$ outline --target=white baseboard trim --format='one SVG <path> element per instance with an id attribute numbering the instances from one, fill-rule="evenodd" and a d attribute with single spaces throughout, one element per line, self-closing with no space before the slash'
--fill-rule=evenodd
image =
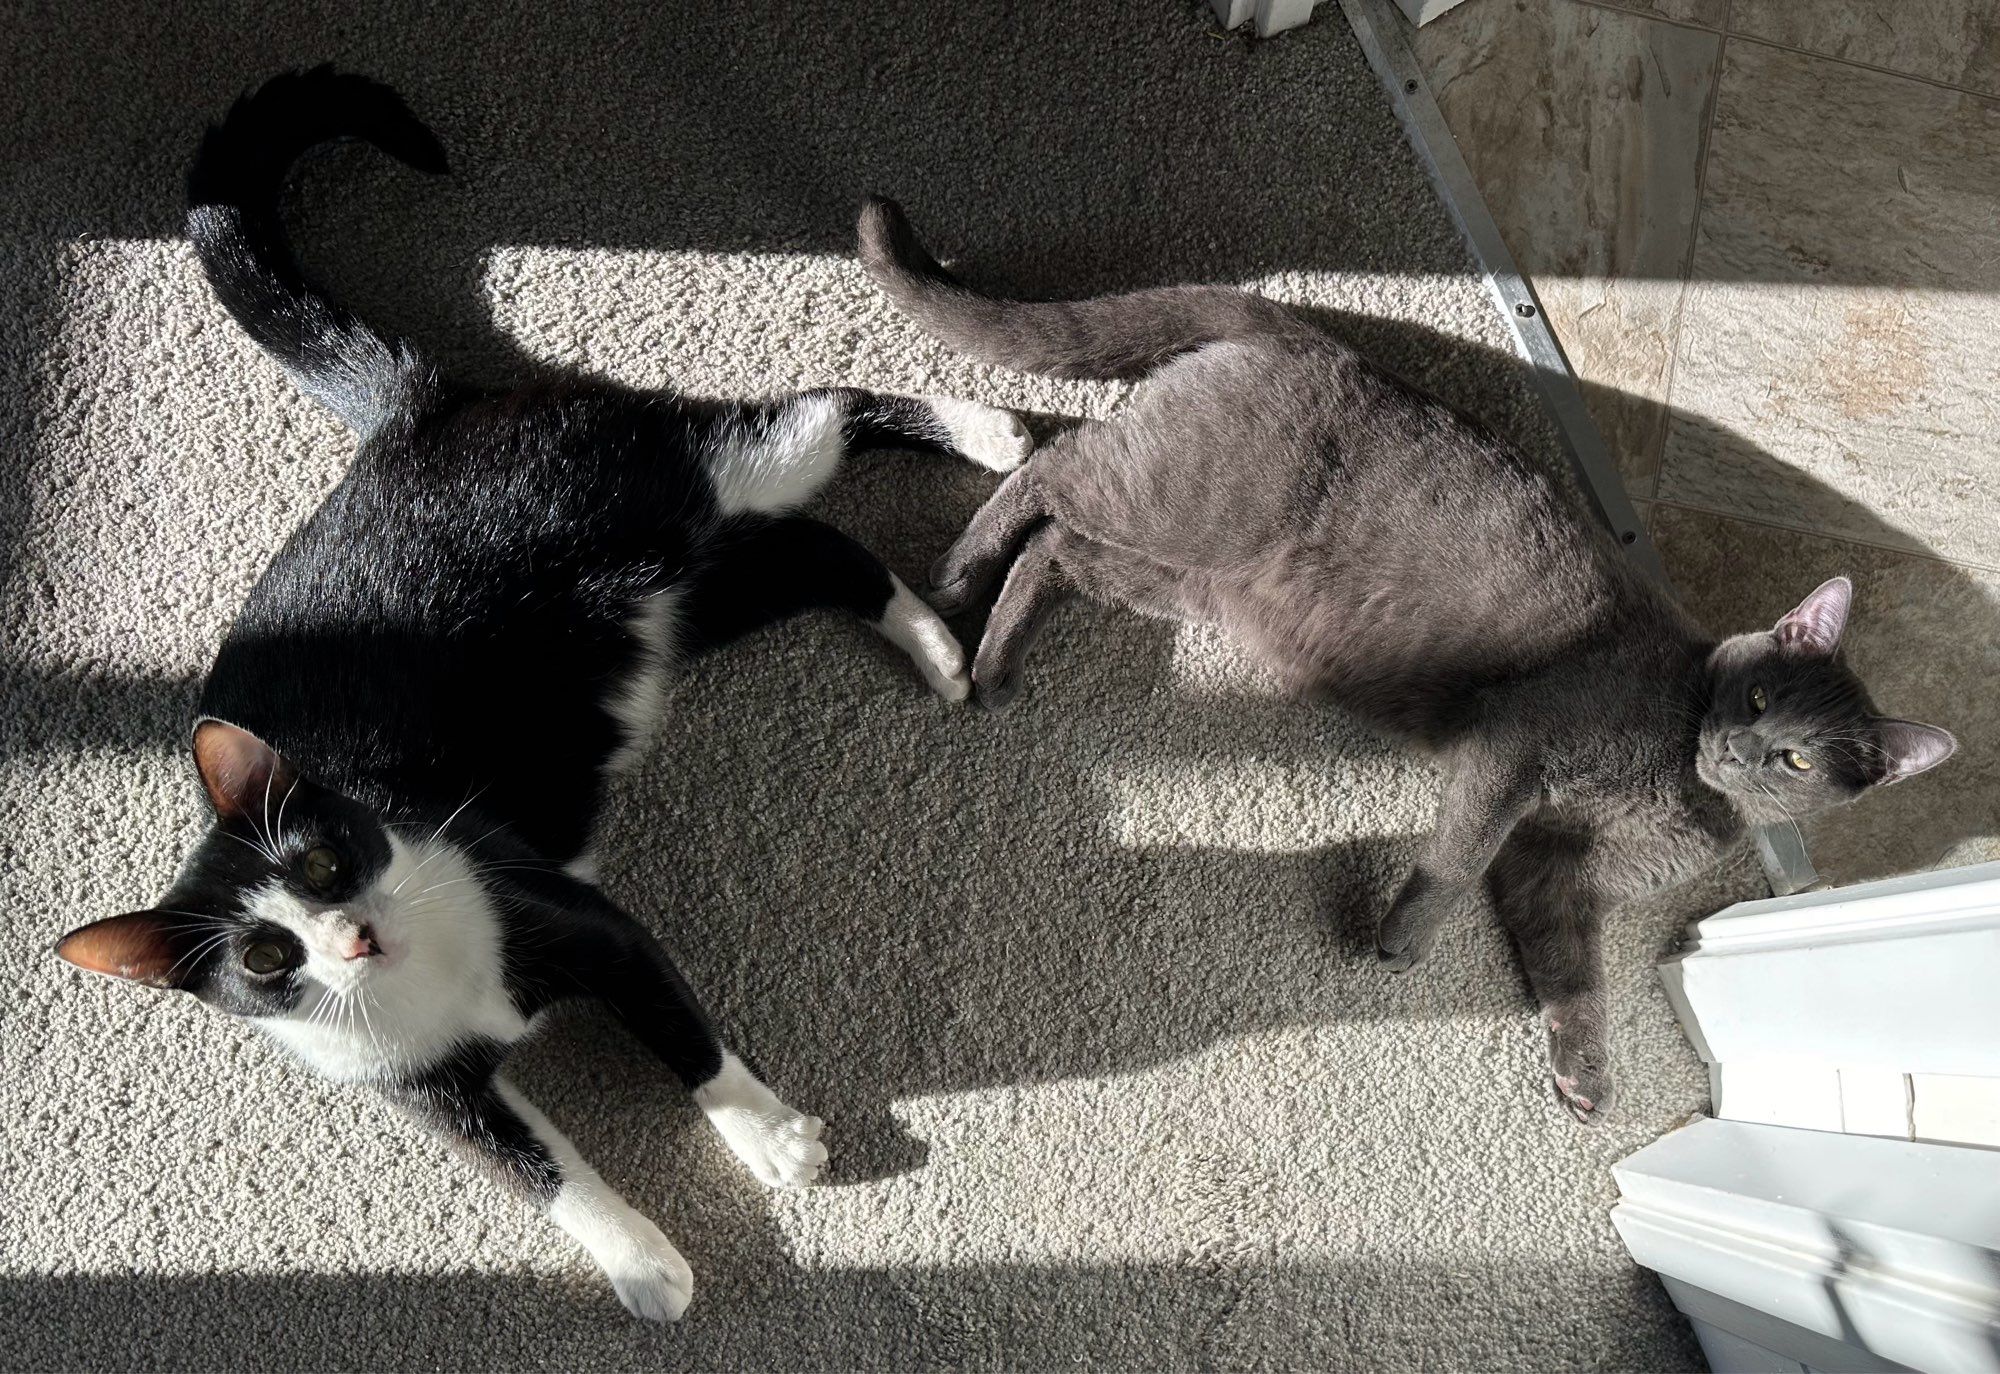
<path id="1" fill-rule="evenodd" d="M 2000 1157 L 1983 1150 L 1712 1120 L 1674 1132 L 1614 1168 L 1623 1198 L 1613 1211 L 1614 1223 L 1635 1260 L 1685 1288 L 1763 1315 L 1755 1326 L 1715 1305 L 1688 1314 L 1817 1369 L 1911 1369 L 2000 1374 Z"/>
<path id="2" fill-rule="evenodd" d="M 1685 949 L 1659 965 L 1665 989 L 1701 1057 L 1709 1062 L 1785 1060 L 1905 1073 L 2000 1077 L 2000 912 L 2000 864 L 1985 864 L 1823 892 L 1737 904 L 1693 926 Z"/>

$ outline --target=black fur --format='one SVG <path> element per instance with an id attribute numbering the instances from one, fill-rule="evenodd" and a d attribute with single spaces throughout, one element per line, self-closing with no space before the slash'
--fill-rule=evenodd
<path id="1" fill-rule="evenodd" d="M 647 931 L 581 877 L 608 775 L 644 735 L 651 684 L 684 660 L 810 608 L 844 609 L 898 636 L 936 684 L 963 687 L 962 664 L 947 632 L 864 547 L 796 511 L 849 445 L 875 442 L 956 453 L 953 425 L 928 401 L 836 388 L 768 402 L 708 401 L 574 377 L 495 394 L 446 383 L 408 345 L 375 332 L 309 282 L 291 255 L 276 206 L 282 177 L 297 155 L 327 138 L 360 137 L 422 171 L 444 171 L 441 147 L 391 90 L 324 68 L 278 77 L 240 101 L 202 141 L 189 181 L 188 232 L 215 293 L 249 335 L 357 432 L 351 470 L 270 562 L 221 646 L 201 694 L 195 755 L 217 817 L 159 909 L 96 923 L 66 936 L 59 952 L 84 968 L 194 993 L 223 1011 L 255 1017 L 325 1069 L 375 1082 L 531 1196 L 550 1202 L 565 1186 L 565 1144 L 496 1075 L 507 1046 L 537 1012 L 566 997 L 600 998 L 693 1089 L 718 1079 L 726 1054 L 687 986 Z M 452 980 L 485 959 L 504 988 L 452 992 L 491 1024 L 431 1025 L 416 1047 L 347 1021 L 332 1049 L 299 1037 L 367 1007 L 359 987 L 408 988 L 371 969 L 424 968 Z M 629 1306 L 647 1316 L 675 1316 L 686 1295 L 685 1267 L 650 1222 L 607 1202 L 565 1220 L 608 1266 Z M 767 1182 L 810 1179 L 817 1128 L 735 1069 L 728 1090 L 785 1136 L 792 1172 L 763 1160 Z M 1011 418 L 981 412 L 1001 429 L 966 442 L 1026 446 Z M 469 931 L 463 961 L 444 948 L 455 920 Z M 397 953 L 428 949 L 436 962 L 395 964 Z M 420 1024 L 426 996 L 402 997 Z"/>

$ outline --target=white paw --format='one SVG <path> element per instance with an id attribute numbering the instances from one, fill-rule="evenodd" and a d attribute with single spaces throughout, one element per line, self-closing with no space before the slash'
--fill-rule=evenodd
<path id="1" fill-rule="evenodd" d="M 651 1222 L 635 1213 L 629 1224 L 629 1244 L 620 1247 L 622 1253 L 604 1260 L 605 1271 L 624 1306 L 636 1316 L 652 1321 L 667 1322 L 679 1321 L 691 1300 L 693 1279 L 691 1269 L 680 1253 Z"/>
<path id="2" fill-rule="evenodd" d="M 761 1182 L 773 1187 L 802 1187 L 815 1181 L 828 1156 L 819 1138 L 824 1126 L 820 1119 L 802 1114 L 782 1101 L 734 1055 L 725 1051 L 717 1074 L 695 1091 L 695 1098 L 727 1145 Z"/>
<path id="3" fill-rule="evenodd" d="M 974 402 L 945 398 L 932 400 L 933 407 L 950 431 L 954 447 L 975 463 L 997 473 L 1011 472 L 1023 464 L 1034 450 L 1034 440 L 1024 423 L 1011 412 Z"/>
<path id="4" fill-rule="evenodd" d="M 914 656 L 918 667 L 932 691 L 948 702 L 961 702 L 969 697 L 971 686 L 963 649 L 940 622 L 937 628 L 942 634 L 927 638 L 923 651 Z"/>
<path id="5" fill-rule="evenodd" d="M 820 1119 L 797 1112 L 774 1098 L 776 1112 L 759 1112 L 744 1108 L 725 1108 L 712 1113 L 710 1119 L 728 1146 L 762 1183 L 775 1188 L 808 1186 L 815 1182 L 827 1159 L 827 1150 L 819 1138 L 824 1126 Z"/>
<path id="6" fill-rule="evenodd" d="M 877 631 L 908 654 L 934 692 L 949 702 L 965 701 L 970 692 L 964 652 L 952 632 L 932 608 L 894 578 L 894 592 L 881 620 L 876 623 Z"/>

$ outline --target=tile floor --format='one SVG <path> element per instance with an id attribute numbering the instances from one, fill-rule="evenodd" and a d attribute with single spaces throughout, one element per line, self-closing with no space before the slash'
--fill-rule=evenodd
<path id="1" fill-rule="evenodd" d="M 1676 584 L 1716 630 L 1769 620 L 1827 574 L 1854 575 L 1859 596 L 1848 647 L 1885 709 L 1942 723 L 1959 733 L 1962 752 L 1938 773 L 1820 822 L 1810 834 L 1816 864 L 1839 882 L 2000 855 L 2000 482 L 2000 0 L 1469 0 L 1415 35 L 1438 100 L 1513 251 L 1532 279 Z"/>

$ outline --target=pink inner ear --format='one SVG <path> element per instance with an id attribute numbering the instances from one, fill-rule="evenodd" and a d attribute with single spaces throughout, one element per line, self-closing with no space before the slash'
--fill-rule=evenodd
<path id="1" fill-rule="evenodd" d="M 267 800 L 289 789 L 296 775 L 280 754 L 252 733 L 211 718 L 197 725 L 193 745 L 197 769 L 216 812 L 226 818 L 261 812 Z"/>
<path id="2" fill-rule="evenodd" d="M 1851 604 L 1852 584 L 1846 577 L 1836 577 L 1822 584 L 1792 611 L 1778 622 L 1774 631 L 1781 647 L 1794 652 L 1822 657 L 1831 656 L 1837 648 Z"/>
<path id="3" fill-rule="evenodd" d="M 63 938 L 56 947 L 57 956 L 87 971 L 159 987 L 170 987 L 181 948 L 168 919 L 161 913 L 147 911 L 112 917 L 75 930 Z"/>
<path id="4" fill-rule="evenodd" d="M 1877 720 L 1880 746 L 1885 758 L 1885 771 L 1880 781 L 1885 784 L 1900 781 L 1936 766 L 1950 757 L 1958 745 L 1955 737 L 1945 730 L 1921 723 L 1891 718 Z"/>

